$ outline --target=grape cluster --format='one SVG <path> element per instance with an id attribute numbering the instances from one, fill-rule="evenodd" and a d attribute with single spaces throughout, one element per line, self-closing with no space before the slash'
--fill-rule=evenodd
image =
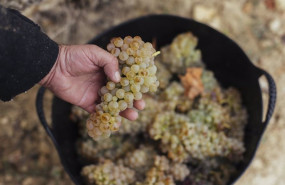
<path id="1" fill-rule="evenodd" d="M 190 108 L 191 102 L 191 100 L 190 100 L 184 96 L 183 97 L 184 90 L 183 86 L 177 82 L 171 82 L 168 87 L 162 92 L 160 97 L 162 101 L 167 102 L 165 103 L 165 107 L 164 109 L 173 111 L 177 108 L 178 109 L 183 109 L 183 107 L 185 107 Z"/>
<path id="2" fill-rule="evenodd" d="M 175 185 L 175 181 L 183 181 L 190 173 L 190 172 L 188 168 L 185 164 L 176 163 L 174 162 L 170 162 L 168 158 L 164 156 L 156 155 L 155 155 L 153 160 L 153 164 L 151 168 L 146 172 L 146 177 L 144 181 L 142 182 L 137 182 L 136 185 Z"/>
<path id="3" fill-rule="evenodd" d="M 147 171 L 153 166 L 153 162 L 155 157 L 157 154 L 153 146 L 149 145 L 150 146 L 142 145 L 139 148 L 126 154 L 124 159 L 123 162 L 124 165 L 127 166 L 132 169 L 135 170 L 136 174 L 137 180 L 143 180 L 143 178 Z"/>
<path id="4" fill-rule="evenodd" d="M 90 184 L 103 185 L 127 185 L 133 183 L 135 180 L 135 172 L 129 168 L 126 167 L 122 165 L 117 165 L 113 163 L 113 162 L 109 160 L 106 160 L 97 165 L 89 165 L 84 167 L 81 174 L 85 177 L 86 177 L 86 181 L 90 183 Z"/>
<path id="5" fill-rule="evenodd" d="M 212 71 L 206 70 L 204 68 L 201 79 L 204 87 L 204 91 L 208 93 L 209 92 L 211 92 L 214 88 L 218 86 L 218 83 L 214 76 L 213 72 Z"/>
<path id="6" fill-rule="evenodd" d="M 230 155 L 240 155 L 245 151 L 244 147 L 242 143 L 236 139 L 232 138 L 228 138 L 223 132 L 217 132 L 211 129 L 206 125 L 200 122 L 195 123 L 191 123 L 188 117 L 184 115 L 171 112 L 165 112 L 157 115 L 155 120 L 150 129 L 149 133 L 151 137 L 155 140 L 161 140 L 161 150 L 168 153 L 168 157 L 174 161 L 181 162 L 189 161 L 190 157 L 203 160 L 207 157 L 224 156 L 226 157 Z"/>
<path id="7" fill-rule="evenodd" d="M 175 185 L 175 183 L 173 177 L 173 176 L 168 173 L 170 167 L 169 164 L 169 160 L 164 156 L 160 156 L 156 155 L 154 161 L 154 166 L 148 170 L 147 174 L 146 172 L 146 177 L 144 182 L 135 184 L 138 185 L 157 185 L 155 184 L 162 185 Z"/>
<path id="8" fill-rule="evenodd" d="M 187 67 L 199 66 L 203 66 L 203 64 L 201 61 L 201 52 L 198 48 L 197 50 L 196 48 L 198 41 L 198 40 L 192 33 L 188 32 L 187 33 L 183 33 L 174 38 L 174 39 L 171 44 L 161 49 L 162 57 L 162 62 L 166 64 L 169 68 L 169 70 L 173 73 L 177 73 L 181 74 L 185 72 L 185 69 L 187 69 Z"/>
<path id="9" fill-rule="evenodd" d="M 167 157 L 162 155 L 158 155 L 153 146 L 140 145 L 138 149 L 128 152 L 123 160 L 121 159 L 116 162 L 111 162 L 110 160 L 102 158 L 99 164 L 93 165 L 88 165 L 83 168 L 81 173 L 88 183 L 88 184 L 105 185 L 117 184 L 146 185 L 157 185 L 161 184 L 168 185 L 175 185 L 175 181 L 183 181 L 190 173 L 190 171 L 186 165 L 181 163 L 171 162 Z"/>
<path id="10" fill-rule="evenodd" d="M 121 121 L 120 112 L 133 107 L 133 101 L 142 99 L 142 93 L 152 92 L 156 92 L 159 85 L 156 75 L 157 68 L 154 64 L 154 59 L 156 52 L 151 43 L 142 41 L 142 39 L 138 36 L 133 37 L 127 36 L 123 39 L 119 37 L 113 38 L 107 46 L 107 50 L 114 56 L 118 58 L 120 71 L 121 75 L 121 79 L 119 83 L 108 81 L 106 85 L 101 88 L 100 93 L 102 102 L 96 106 L 96 113 L 91 114 L 86 124 L 87 125 L 88 133 L 94 140 L 97 140 L 110 137 L 111 132 L 118 131 Z"/>
<path id="11" fill-rule="evenodd" d="M 89 115 L 89 113 L 80 107 L 76 106 L 73 106 L 71 110 L 71 116 L 70 116 L 72 121 L 78 123 L 78 131 L 81 137 L 81 139 L 84 138 L 84 139 L 87 138 L 91 138 L 88 135 L 87 131 L 86 133 L 86 120 L 88 119 Z"/>
<path id="12" fill-rule="evenodd" d="M 229 88 L 223 93 L 225 93 L 225 97 L 223 101 L 223 105 L 228 107 L 229 113 L 230 114 L 231 114 L 229 123 L 230 127 L 229 131 L 227 132 L 227 136 L 230 137 L 236 138 L 237 139 L 241 142 L 243 142 L 244 134 L 244 128 L 247 122 L 248 118 L 247 112 L 245 108 L 242 105 L 242 99 L 240 94 L 237 89 L 233 88 Z"/>
<path id="13" fill-rule="evenodd" d="M 127 134 L 135 136 L 139 134 L 140 133 L 146 133 L 148 125 L 152 122 L 156 114 L 164 109 L 164 104 L 156 100 L 149 96 L 144 96 L 144 100 L 146 104 L 145 109 L 141 111 L 140 112 L 140 113 L 137 120 L 133 121 L 123 118 L 122 119 L 121 128 L 120 126 L 119 134 Z"/>
<path id="14" fill-rule="evenodd" d="M 156 75 L 159 81 L 159 89 L 163 90 L 164 89 L 169 85 L 170 80 L 172 76 L 172 75 L 168 70 L 160 61 L 161 60 L 157 60 L 155 61 L 157 68 L 157 73 Z M 157 58 L 159 58 L 158 56 Z"/>
<path id="15" fill-rule="evenodd" d="M 115 134 L 113 137 L 108 138 L 102 142 L 96 142 L 92 139 L 81 140 L 77 142 L 78 151 L 81 157 L 88 161 L 92 162 L 96 162 L 102 158 L 113 160 L 114 160 L 122 156 L 127 152 L 134 149 L 138 139 L 137 139 L 133 137 L 129 138 L 122 135 Z"/>
<path id="16" fill-rule="evenodd" d="M 170 172 L 176 181 L 183 181 L 190 173 L 190 171 L 186 165 L 182 163 L 172 163 L 171 165 Z"/>
<path id="17" fill-rule="evenodd" d="M 194 108 L 188 112 L 188 115 L 192 123 L 202 123 L 207 124 L 209 128 L 218 131 L 226 130 L 230 128 L 230 110 L 225 107 L 221 104 L 215 101 L 209 101 L 209 99 L 204 97 L 201 97 L 198 104 L 197 108 Z"/>

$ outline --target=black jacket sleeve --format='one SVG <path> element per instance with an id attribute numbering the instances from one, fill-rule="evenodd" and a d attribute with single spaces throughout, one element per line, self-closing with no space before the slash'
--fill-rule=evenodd
<path id="1" fill-rule="evenodd" d="M 48 36 L 41 32 L 40 27 L 27 18 L 21 15 L 18 11 L 4 8 L 0 6 L 0 99 L 6 102 L 18 94 L 28 90 L 49 73 L 57 58 L 59 49 L 57 43 L 48 38 Z"/>

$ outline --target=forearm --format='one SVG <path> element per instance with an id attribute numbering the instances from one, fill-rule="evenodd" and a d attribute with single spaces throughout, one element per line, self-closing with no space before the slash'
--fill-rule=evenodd
<path id="1" fill-rule="evenodd" d="M 57 58 L 59 50 L 58 45 L 42 32 L 38 26 L 15 10 L 6 9 L 0 6 L 0 99 L 4 101 L 10 100 L 13 97 L 29 89 L 45 77 L 49 72 L 53 66 Z"/>

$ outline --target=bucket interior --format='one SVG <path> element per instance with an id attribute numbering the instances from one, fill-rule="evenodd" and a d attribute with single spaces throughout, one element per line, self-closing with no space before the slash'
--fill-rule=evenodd
<path id="1" fill-rule="evenodd" d="M 152 39 L 156 39 L 158 49 L 162 46 L 171 43 L 172 39 L 180 33 L 191 31 L 198 39 L 198 47 L 202 53 L 202 59 L 208 69 L 213 71 L 216 77 L 223 87 L 227 87 L 232 86 L 237 88 L 241 92 L 243 103 L 248 112 L 248 123 L 245 129 L 245 135 L 244 139 L 246 151 L 244 154 L 244 160 L 237 165 L 237 173 L 233 176 L 228 184 L 235 182 L 238 178 L 246 169 L 254 155 L 260 139 L 262 135 L 262 102 L 261 93 L 258 81 L 261 72 L 251 63 L 243 51 L 231 40 L 227 37 L 213 29 L 203 24 L 187 19 L 179 17 L 166 15 L 153 15 L 135 19 L 115 27 L 107 31 L 93 39 L 89 43 L 97 45 L 105 49 L 111 38 L 118 36 L 123 37 L 129 35 L 133 36 L 140 35 L 144 41 L 152 42 Z M 77 125 L 70 121 L 71 105 L 57 98 L 54 98 L 52 109 L 53 133 L 59 145 L 58 151 L 63 162 L 64 167 L 71 177 L 75 184 L 84 184 L 80 172 L 84 162 L 80 160 L 76 152 L 76 141 L 79 136 L 78 133 Z"/>

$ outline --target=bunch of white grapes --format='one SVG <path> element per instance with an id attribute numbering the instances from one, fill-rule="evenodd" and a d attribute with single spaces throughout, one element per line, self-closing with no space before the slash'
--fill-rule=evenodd
<path id="1" fill-rule="evenodd" d="M 121 75 L 121 79 L 119 83 L 116 83 L 112 81 L 108 81 L 106 85 L 102 87 L 99 93 L 102 102 L 96 106 L 96 111 L 88 117 L 87 124 L 88 133 L 94 140 L 98 140 L 108 138 L 112 132 L 117 131 L 119 128 L 121 120 L 119 113 L 128 108 L 133 108 L 133 100 L 142 100 L 142 93 L 152 92 L 156 92 L 159 85 L 159 82 L 156 76 L 157 68 L 154 63 L 154 57 L 158 54 L 153 47 L 151 43 L 142 41 L 141 37 L 137 36 L 133 37 L 127 36 L 123 39 L 119 37 L 111 39 L 111 41 L 107 46 L 107 50 L 119 60 L 119 67 Z"/>

